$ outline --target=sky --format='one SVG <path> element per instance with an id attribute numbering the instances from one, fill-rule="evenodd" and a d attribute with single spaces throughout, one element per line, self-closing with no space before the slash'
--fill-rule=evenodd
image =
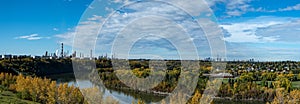
<path id="1" fill-rule="evenodd" d="M 125 57 L 129 53 L 132 58 L 147 58 L 151 57 L 160 58 L 186 58 L 188 59 L 196 57 L 194 51 L 199 54 L 200 59 L 214 55 L 219 55 L 228 59 L 226 60 L 245 60 L 252 59 L 264 61 L 300 60 L 300 0 L 288 0 L 284 1 L 274 0 L 207 0 L 205 3 L 200 0 L 172 0 L 166 1 L 158 0 L 154 2 L 150 0 L 58 0 L 28 0 L 24 1 L 16 0 L 0 0 L 0 11 L 2 14 L 0 17 L 0 43 L 0 54 L 14 54 L 43 55 L 46 51 L 53 53 L 60 49 L 60 43 L 63 42 L 67 51 L 71 52 L 76 51 L 85 53 L 87 57 L 90 50 L 94 50 L 94 55 L 117 54 L 116 56 Z M 209 34 L 215 31 L 219 38 L 208 38 Z M 212 26 L 206 21 L 211 21 L 219 27 Z"/>

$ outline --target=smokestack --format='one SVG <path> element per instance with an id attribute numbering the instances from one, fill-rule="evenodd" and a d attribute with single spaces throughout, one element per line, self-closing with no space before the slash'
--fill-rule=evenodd
<path id="1" fill-rule="evenodd" d="M 64 56 L 64 52 L 63 47 L 64 49 L 63 44 L 62 42 L 61 45 L 61 55 L 62 59 Z"/>

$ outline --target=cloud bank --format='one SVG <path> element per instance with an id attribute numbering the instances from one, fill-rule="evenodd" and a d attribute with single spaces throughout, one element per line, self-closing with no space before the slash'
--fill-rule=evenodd
<path id="1" fill-rule="evenodd" d="M 40 34 L 31 34 L 29 35 L 22 36 L 16 37 L 14 38 L 16 39 L 20 39 L 33 40 L 47 39 L 50 39 L 50 37 L 43 37 L 38 35 Z"/>

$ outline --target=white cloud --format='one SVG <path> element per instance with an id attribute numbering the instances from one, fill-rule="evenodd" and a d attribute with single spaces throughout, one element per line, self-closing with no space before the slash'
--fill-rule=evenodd
<path id="1" fill-rule="evenodd" d="M 54 36 L 60 39 L 61 39 L 59 43 L 63 43 L 67 45 L 72 46 L 73 41 L 75 33 L 76 32 L 69 32 L 62 34 L 58 34 Z"/>
<path id="2" fill-rule="evenodd" d="M 226 9 L 225 11 L 228 17 L 236 16 L 240 16 L 246 13 L 246 12 L 256 10 L 256 11 L 260 9 L 258 7 L 257 9 L 252 7 L 249 3 L 253 1 L 254 0 L 206 0 L 211 7 L 215 7 L 216 4 L 220 4 L 225 5 L 225 9 Z"/>
<path id="3" fill-rule="evenodd" d="M 90 9 L 93 9 L 96 8 L 90 5 L 85 5 Z"/>
<path id="4" fill-rule="evenodd" d="M 190 14 L 190 15 L 195 16 L 199 16 L 202 11 L 202 13 L 205 12 L 209 12 L 210 10 L 210 8 L 208 8 L 210 4 L 209 4 L 203 0 L 158 0 L 155 2 L 161 2 L 162 4 L 167 3 L 168 3 L 168 5 L 174 6 L 174 7 L 182 9 Z M 116 3 L 122 3 L 124 5 L 135 2 L 136 1 L 141 1 L 139 0 L 110 0 L 111 2 Z M 107 8 L 107 10 L 112 10 L 108 8 Z M 161 8 L 163 10 L 167 8 Z M 213 2 L 208 2 L 211 3 Z"/>
<path id="5" fill-rule="evenodd" d="M 114 13 L 114 9 L 113 8 L 105 7 L 105 10 L 112 13 L 113 11 Z"/>
<path id="6" fill-rule="evenodd" d="M 238 43 L 245 42 L 259 43 L 270 42 L 280 41 L 284 38 L 286 38 L 294 40 L 297 35 L 298 38 L 298 34 L 297 27 L 300 26 L 299 22 L 295 22 L 295 18 L 290 18 L 282 17 L 284 18 L 278 17 L 259 17 L 245 21 L 221 25 L 221 27 L 227 31 L 230 35 L 226 37 L 225 38 L 226 41 L 231 42 L 240 42 Z"/>
<path id="7" fill-rule="evenodd" d="M 225 17 L 229 17 L 240 16 L 249 12 L 276 12 L 279 10 L 267 10 L 266 8 L 262 7 L 253 7 L 251 3 L 256 0 L 206 0 L 212 9 L 213 7 L 215 11 L 216 9 L 217 11 L 221 9 L 223 13 L 223 11 L 228 15 L 222 16 Z M 300 5 L 296 5 L 296 6 L 286 8 L 286 10 L 293 8 L 295 9 L 299 8 Z M 220 4 L 225 6 L 225 10 L 223 10 L 223 8 L 216 7 L 217 4 Z"/>
<path id="8" fill-rule="evenodd" d="M 296 18 L 289 20 L 285 21 L 282 24 L 269 26 L 268 28 L 262 28 L 257 30 L 256 34 L 260 35 L 269 36 L 278 36 L 278 37 L 277 41 L 282 42 L 296 43 L 300 43 L 300 28 L 299 30 L 300 24 L 300 18 Z"/>
<path id="9" fill-rule="evenodd" d="M 115 14 L 111 15 L 111 18 L 106 20 L 105 25 L 101 26 L 105 19 L 101 16 L 94 15 L 94 16 L 89 18 L 83 19 L 77 27 L 75 27 L 75 31 L 70 31 L 66 33 L 62 34 L 57 34 L 56 37 L 60 38 L 62 43 L 63 42 L 68 45 L 72 45 L 74 40 L 74 47 L 83 49 L 88 50 L 93 49 L 95 44 L 96 38 L 98 38 L 97 43 L 97 49 L 104 53 L 110 53 L 111 48 L 112 44 L 116 38 L 118 33 L 125 28 L 128 28 L 128 26 L 131 26 L 132 31 L 129 31 L 129 33 L 135 33 L 142 32 L 146 34 L 151 33 L 158 35 L 162 37 L 167 37 L 171 38 L 175 40 L 179 43 L 185 42 L 192 41 L 196 44 L 196 48 L 200 50 L 204 54 L 209 54 L 209 52 L 204 53 L 203 49 L 207 49 L 208 45 L 206 38 L 203 32 L 195 20 L 191 17 L 184 11 L 180 8 L 173 5 L 169 5 L 165 3 L 153 2 L 141 2 L 136 5 L 132 5 L 125 7 L 121 9 Z M 166 44 L 158 39 L 150 40 L 154 38 L 145 38 L 149 42 L 162 43 L 160 44 L 152 44 L 151 47 L 157 47 L 155 51 L 164 50 L 164 52 L 158 52 L 161 54 L 168 54 L 173 53 L 178 54 L 174 51 L 174 47 L 170 47 L 170 44 Z M 175 23 L 179 26 L 183 27 L 183 31 L 177 32 L 181 29 L 175 28 L 173 24 L 164 20 L 156 21 L 155 18 L 143 18 L 146 17 L 154 17 L 152 16 L 164 17 Z M 174 34 L 186 34 L 190 37 L 189 39 L 185 38 L 184 39 Z M 135 21 L 143 21 L 135 25 L 130 25 Z M 185 46 L 188 51 L 193 45 Z M 194 11 L 189 11 L 189 13 L 198 14 Z M 148 47 L 145 45 L 139 45 L 142 47 Z M 128 38 L 128 41 L 134 40 L 129 38 Z M 75 40 L 72 38 L 76 36 Z M 117 38 L 123 38 L 122 36 Z M 189 2 L 185 4 L 190 4 Z M 208 49 L 204 51 L 209 51 Z M 100 31 L 100 27 L 102 30 Z M 184 31 L 188 33 L 184 33 Z M 148 50 L 151 52 L 152 50 Z M 97 33 L 100 32 L 101 34 Z"/>
<path id="10" fill-rule="evenodd" d="M 117 3 L 128 4 L 132 2 L 131 0 L 110 0 L 110 2 Z"/>
<path id="11" fill-rule="evenodd" d="M 285 8 L 274 9 L 272 10 L 267 10 L 266 8 L 262 7 L 253 7 L 250 3 L 255 0 L 205 0 L 209 3 L 211 7 L 215 7 L 216 4 L 221 4 L 225 5 L 225 11 L 227 15 L 227 16 L 224 17 L 240 16 L 248 12 L 270 12 L 287 11 L 300 10 L 300 4 L 297 4 L 293 6 L 289 6 Z"/>
<path id="12" fill-rule="evenodd" d="M 300 54 L 296 53 L 300 51 L 299 42 L 300 44 L 300 29 L 299 31 L 300 23 L 300 18 L 276 17 L 258 17 L 246 21 L 229 23 L 220 26 L 222 26 L 228 32 L 225 39 L 227 43 L 226 48 L 227 46 L 227 55 L 230 60 L 236 59 L 245 60 L 252 58 L 262 61 L 269 61 L 276 60 L 274 61 L 283 60 L 299 60 Z"/>
<path id="13" fill-rule="evenodd" d="M 231 11 L 227 11 L 227 14 L 230 16 L 239 16 L 243 14 L 244 14 L 244 12 L 237 10 L 229 10 Z"/>
<path id="14" fill-rule="evenodd" d="M 42 37 L 37 34 L 30 34 L 32 35 L 27 35 L 23 36 L 15 37 L 15 39 L 21 39 L 34 40 L 46 39 L 50 39 L 50 37 Z"/>
<path id="15" fill-rule="evenodd" d="M 243 14 L 249 10 L 250 10 L 250 6 L 251 7 L 248 3 L 252 2 L 250 1 L 252 0 L 229 0 L 231 1 L 227 2 L 227 7 L 226 5 L 227 13 L 228 15 L 233 16 L 239 16 Z"/>
<path id="16" fill-rule="evenodd" d="M 296 10 L 300 10 L 300 3 L 298 4 L 297 4 L 293 6 L 287 6 L 289 7 L 279 9 L 279 11 L 289 11 Z"/>
<path id="17" fill-rule="evenodd" d="M 173 0 L 165 1 L 167 0 L 162 0 L 160 1 L 169 2 L 171 4 L 172 4 L 184 10 L 190 14 L 190 15 L 194 16 L 198 16 L 201 14 L 199 13 L 210 12 L 210 9 L 208 3 L 203 0 Z"/>
<path id="18" fill-rule="evenodd" d="M 164 5 L 164 3 L 157 4 L 156 3 L 144 5 L 132 5 L 122 9 L 105 21 L 105 25 L 101 27 L 105 17 L 95 15 L 89 18 L 83 19 L 78 26 L 66 33 L 56 35 L 63 42 L 71 46 L 75 40 L 75 48 L 85 48 L 89 54 L 89 50 L 94 48 L 95 42 L 97 51 L 103 54 L 110 52 L 113 41 L 115 40 L 118 33 L 132 23 L 140 18 L 146 17 L 149 15 L 157 15 L 168 18 L 185 28 L 191 38 L 189 39 L 182 39 L 174 37 L 178 42 L 189 41 L 193 40 L 197 47 L 200 53 L 204 53 L 206 56 L 209 51 L 205 53 L 209 48 L 203 32 L 197 25 L 190 21 L 188 16 L 184 12 L 173 6 Z M 227 43 L 227 51 L 229 59 L 248 59 L 253 58 L 263 60 L 269 60 L 295 58 L 291 56 L 300 56 L 290 51 L 298 51 L 300 48 L 291 48 L 283 49 L 279 46 L 263 46 L 266 44 L 282 42 L 296 42 L 300 37 L 298 34 L 300 30 L 299 26 L 300 22 L 290 18 L 270 17 L 257 17 L 246 21 L 236 22 L 231 22 L 220 26 L 228 32 L 224 39 Z M 177 53 L 174 54 L 174 47 L 161 39 L 156 37 L 146 37 L 143 41 L 136 45 L 136 53 L 142 52 L 155 53 L 162 55 L 177 55 Z M 130 25 L 132 30 L 127 33 L 133 33 L 127 35 L 134 35 L 135 32 L 142 31 L 149 33 L 151 32 L 159 34 L 166 37 L 173 34 L 178 34 L 176 29 L 172 28 L 166 29 L 171 24 L 162 25 L 165 21 L 155 21 L 151 19 L 144 19 L 140 24 Z M 228 0 L 217 0 L 207 3 L 211 6 L 217 3 L 226 3 L 226 12 L 231 16 L 239 16 L 249 11 L 254 12 L 274 12 L 274 10 L 270 11 L 263 8 L 254 8 L 249 4 L 250 0 L 240 0 L 236 1 Z M 183 1 L 170 0 L 176 5 L 186 6 L 190 3 Z M 197 15 L 197 10 L 190 10 L 196 8 L 192 5 L 193 8 L 185 8 L 190 14 Z M 128 3 L 128 0 L 116 0 L 117 3 Z M 106 11 L 113 11 L 113 9 L 107 7 Z M 78 37 L 74 39 L 76 33 Z M 127 38 L 122 36 L 117 38 Z M 206 21 L 197 21 L 206 23 Z M 218 39 L 223 37 L 214 37 Z M 129 41 L 133 41 L 133 39 L 128 39 Z M 160 24 L 158 27 L 155 23 Z M 102 31 L 98 30 L 102 27 Z M 213 32 L 213 30 L 209 30 L 208 31 Z M 97 33 L 101 31 L 101 34 Z M 126 45 L 125 43 L 120 45 Z M 96 36 L 98 40 L 95 39 Z M 170 33 L 172 34 L 165 34 Z"/>
<path id="19" fill-rule="evenodd" d="M 89 21 L 97 21 L 95 22 L 100 21 L 99 23 L 100 23 L 105 19 L 101 16 L 95 15 L 92 15 L 94 16 L 87 19 Z"/>
<path id="20" fill-rule="evenodd" d="M 264 37 L 256 35 L 256 30 L 259 28 L 267 27 L 273 25 L 277 24 L 279 23 L 275 23 L 269 22 L 271 23 L 263 24 L 256 24 L 240 23 L 236 23 L 229 25 L 221 25 L 221 27 L 222 27 L 230 33 L 231 35 L 230 37 L 226 37 L 225 40 L 229 42 L 262 42 L 266 42 L 275 41 L 276 39 L 276 35 L 275 37 L 269 36 L 271 37 Z"/>
<path id="21" fill-rule="evenodd" d="M 57 28 L 53 28 L 54 31 L 59 31 L 59 29 Z"/>
<path id="22" fill-rule="evenodd" d="M 78 25 L 79 26 L 73 27 L 76 29 L 70 29 L 69 32 L 64 33 L 62 34 L 58 34 L 54 36 L 58 38 L 59 38 L 61 43 L 62 42 L 65 43 L 65 44 L 70 46 L 74 46 L 74 48 L 81 48 L 86 49 L 88 50 L 93 49 L 94 44 L 96 40 L 96 38 L 98 34 L 98 32 L 101 27 L 102 22 L 103 18 L 101 16 L 93 15 L 93 17 L 87 19 L 87 21 L 80 22 Z M 79 38 L 74 38 L 76 37 L 81 37 Z M 75 41 L 76 41 L 76 43 L 72 43 Z M 75 39 L 77 40 L 74 40 Z"/>

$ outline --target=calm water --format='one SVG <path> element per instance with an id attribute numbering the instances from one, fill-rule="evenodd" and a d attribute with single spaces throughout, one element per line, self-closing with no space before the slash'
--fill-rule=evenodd
<path id="1" fill-rule="evenodd" d="M 139 99 L 143 100 L 144 101 L 149 104 L 158 102 L 165 98 L 165 96 L 160 95 L 156 95 L 145 93 L 139 93 L 126 90 L 121 90 L 105 88 L 104 86 L 99 86 L 99 88 L 103 93 L 104 97 L 108 97 L 109 96 L 113 98 L 118 100 L 121 104 L 130 104 L 133 102 L 131 101 L 136 101 Z M 88 88 L 95 85 L 90 81 L 88 80 L 77 80 L 77 82 L 76 82 L 74 77 L 73 74 L 61 74 L 63 75 L 48 76 L 48 77 L 56 80 L 58 84 L 61 83 L 68 83 L 70 86 L 73 85 L 79 86 L 81 88 Z M 243 101 L 238 101 L 220 100 L 214 100 L 214 104 L 266 104 L 263 102 Z"/>
<path id="2" fill-rule="evenodd" d="M 105 88 L 104 86 L 99 86 L 99 88 L 103 93 L 104 97 L 108 97 L 109 96 L 117 100 L 122 104 L 131 104 L 132 102 L 133 101 L 137 101 L 139 98 L 147 103 L 153 103 L 161 101 L 164 97 L 163 95 L 154 95 L 146 93 L 137 92 L 133 92 L 128 90 L 121 90 Z M 73 85 L 78 86 L 81 88 L 89 88 L 94 86 L 94 85 L 91 81 L 87 80 L 77 80 L 77 83 L 74 77 L 73 73 L 69 74 L 65 74 L 48 76 L 47 77 L 57 81 L 57 84 L 64 83 L 68 83 L 69 86 Z"/>

